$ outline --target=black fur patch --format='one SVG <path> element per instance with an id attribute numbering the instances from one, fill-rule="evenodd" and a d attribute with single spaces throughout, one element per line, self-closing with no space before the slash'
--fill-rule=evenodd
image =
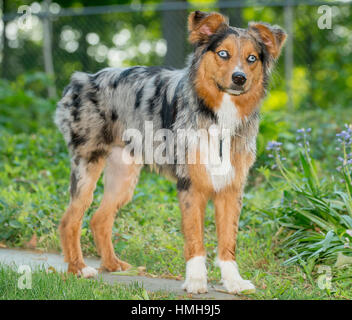
<path id="1" fill-rule="evenodd" d="M 166 89 L 163 97 L 162 106 L 160 113 L 161 113 L 162 127 L 166 129 L 170 129 L 175 121 L 176 121 L 178 106 L 178 100 L 181 95 L 181 91 L 183 86 L 183 81 L 181 80 L 177 85 L 174 95 L 172 99 L 171 103 L 168 103 L 167 98 L 167 94 Z"/>
<path id="2" fill-rule="evenodd" d="M 155 91 L 154 96 L 152 96 L 149 100 L 149 112 L 152 116 L 155 112 L 155 108 L 156 108 L 158 104 L 158 100 L 160 99 L 160 94 L 163 83 L 161 80 L 160 76 L 157 76 L 155 79 L 154 83 L 156 88 Z"/>
<path id="3" fill-rule="evenodd" d="M 71 198 L 75 198 L 77 193 L 77 190 L 78 180 L 76 176 L 76 174 L 74 170 L 71 171 L 70 180 L 70 190 Z"/>
<path id="4" fill-rule="evenodd" d="M 103 142 L 107 144 L 111 144 L 113 142 L 114 138 L 111 125 L 107 123 L 106 122 L 103 126 L 101 133 L 102 138 Z"/>
<path id="5" fill-rule="evenodd" d="M 97 81 L 100 77 L 109 72 L 107 70 L 103 70 L 101 71 L 100 71 L 90 76 L 92 77 L 90 78 L 91 82 L 94 82 L 95 83 L 100 81 Z"/>
<path id="6" fill-rule="evenodd" d="M 130 75 L 137 69 L 141 67 L 132 67 L 123 71 L 113 80 L 111 84 L 114 89 L 116 89 L 120 82 L 123 81 L 127 80 Z"/>
<path id="7" fill-rule="evenodd" d="M 93 104 L 97 107 L 98 105 L 98 100 L 96 94 L 97 93 L 93 91 L 89 91 L 87 94 L 87 99 Z"/>
<path id="8" fill-rule="evenodd" d="M 80 162 L 80 157 L 76 156 L 76 158 L 75 156 L 73 160 L 75 164 L 77 166 L 78 166 Z"/>
<path id="9" fill-rule="evenodd" d="M 83 85 L 79 83 L 73 82 L 72 85 L 72 93 L 73 91 L 72 98 L 72 105 L 77 108 L 79 108 L 81 105 L 81 96 L 80 98 L 82 87 L 83 89 Z"/>
<path id="10" fill-rule="evenodd" d="M 85 143 L 87 141 L 85 137 L 78 134 L 73 131 L 71 131 L 71 140 L 70 144 L 75 148 L 76 148 L 81 145 Z"/>
<path id="11" fill-rule="evenodd" d="M 135 109 L 138 109 L 140 106 L 143 95 L 143 88 L 144 90 L 143 85 L 137 92 L 136 97 L 135 104 L 134 108 L 135 106 Z"/>
<path id="12" fill-rule="evenodd" d="M 94 163 L 98 162 L 99 159 L 106 156 L 108 152 L 104 149 L 98 149 L 91 152 L 91 153 L 88 160 L 88 163 Z"/>
<path id="13" fill-rule="evenodd" d="M 223 157 L 223 139 L 220 139 L 219 154 L 221 161 Z"/>
<path id="14" fill-rule="evenodd" d="M 191 184 L 191 180 L 188 178 L 178 178 L 177 183 L 177 190 L 180 191 L 186 191 L 190 188 Z"/>
<path id="15" fill-rule="evenodd" d="M 261 42 L 259 42 L 260 49 L 259 57 L 262 62 L 263 70 L 263 85 L 265 89 L 268 87 L 269 83 L 269 72 L 268 72 L 270 61 L 270 55 L 265 45 Z"/>
<path id="16" fill-rule="evenodd" d="M 111 120 L 114 122 L 118 119 L 118 115 L 116 111 L 114 110 L 112 110 L 111 116 Z"/>
<path id="17" fill-rule="evenodd" d="M 74 108 L 71 113 L 73 117 L 73 121 L 75 122 L 79 122 L 80 120 L 80 112 L 78 108 Z"/>
<path id="18" fill-rule="evenodd" d="M 163 97 L 162 103 L 162 107 L 160 113 L 161 113 L 162 127 L 162 128 L 166 129 L 170 129 L 174 122 L 174 115 L 176 110 L 172 104 L 168 103 L 167 98 L 167 91 L 165 90 Z"/>
<path id="19" fill-rule="evenodd" d="M 67 93 L 71 87 L 71 85 L 67 85 L 64 89 L 62 95 L 63 98 Z"/>
<path id="20" fill-rule="evenodd" d="M 104 74 L 105 73 L 101 72 L 95 75 L 91 76 L 90 77 L 89 79 L 91 90 L 96 93 L 100 90 L 99 81 L 96 80 L 98 80 L 100 75 Z"/>
<path id="21" fill-rule="evenodd" d="M 204 116 L 211 119 L 212 120 L 216 122 L 217 122 L 217 118 L 215 114 L 205 103 L 203 99 L 198 98 L 198 112 Z"/>
<path id="22" fill-rule="evenodd" d="M 71 86 L 72 92 L 72 106 L 73 108 L 71 113 L 73 117 L 74 122 L 79 122 L 80 120 L 80 112 L 79 110 L 81 106 L 81 91 L 83 87 L 83 85 L 79 83 L 73 82 Z"/>
<path id="23" fill-rule="evenodd" d="M 204 53 L 207 51 L 213 51 L 213 53 L 216 49 L 225 38 L 231 34 L 239 35 L 237 31 L 231 28 L 228 28 L 224 30 L 211 36 L 211 37 L 204 51 Z"/>
<path id="24" fill-rule="evenodd" d="M 106 120 L 105 112 L 104 111 L 100 111 L 102 112 L 99 112 L 99 114 L 101 118 L 101 119 Z"/>

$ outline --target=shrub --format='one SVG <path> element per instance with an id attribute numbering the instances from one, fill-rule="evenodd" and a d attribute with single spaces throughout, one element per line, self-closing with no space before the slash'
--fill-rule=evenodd
<path id="1" fill-rule="evenodd" d="M 270 151 L 269 157 L 276 160 L 271 169 L 277 169 L 279 173 L 279 178 L 285 182 L 280 203 L 270 210 L 262 210 L 262 212 L 288 231 L 283 241 L 283 249 L 291 255 L 284 263 L 288 264 L 304 260 L 314 264 L 319 261 L 327 262 L 337 258 L 338 254 L 352 255 L 352 184 L 351 176 L 352 160 L 352 127 L 345 124 L 345 130 L 337 134 L 338 142 L 337 148 L 341 155 L 338 160 L 337 174 L 332 175 L 327 172 L 320 172 L 319 166 L 312 156 L 310 148 L 310 135 L 311 129 L 299 129 L 297 137 L 299 166 L 287 165 L 286 159 L 282 154 L 282 144 L 274 141 L 269 143 L 266 149 Z"/>
<path id="2" fill-rule="evenodd" d="M 0 102 L 1 108 L 0 129 L 5 129 L 13 133 L 34 133 L 38 131 L 40 127 L 53 127 L 53 113 L 55 109 L 55 101 L 50 99 L 40 97 L 37 93 L 43 93 L 47 85 L 51 80 L 43 73 L 36 73 L 32 74 L 25 74 L 18 77 L 15 82 L 10 82 L 4 79 L 0 79 Z"/>

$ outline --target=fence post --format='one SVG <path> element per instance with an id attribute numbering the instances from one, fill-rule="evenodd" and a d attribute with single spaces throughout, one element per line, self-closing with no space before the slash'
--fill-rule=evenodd
<path id="1" fill-rule="evenodd" d="M 287 101 L 287 105 L 289 109 L 293 109 L 293 92 L 292 85 L 294 60 L 293 55 L 293 7 L 290 0 L 285 0 L 284 12 L 285 28 L 288 35 L 285 48 L 285 74 L 286 92 L 288 100 Z"/>
<path id="2" fill-rule="evenodd" d="M 8 79 L 10 78 L 11 72 L 9 66 L 9 56 L 10 52 L 9 51 L 8 40 L 6 37 L 6 32 L 7 22 L 4 15 L 8 13 L 9 1 L 7 0 L 3 0 L 2 3 L 2 17 L 3 27 L 1 36 L 2 46 L 2 51 L 1 72 L 1 77 Z"/>
<path id="3" fill-rule="evenodd" d="M 43 3 L 44 14 L 43 17 L 43 49 L 44 63 L 45 73 L 54 79 L 54 69 L 52 51 L 52 38 L 51 40 L 52 32 L 52 23 L 50 18 L 50 14 L 49 7 L 51 0 L 45 0 Z M 48 94 L 49 98 L 56 98 L 56 89 L 55 83 L 48 86 Z"/>
<path id="4" fill-rule="evenodd" d="M 173 67 L 178 68 L 183 68 L 185 64 L 186 52 L 186 45 L 184 40 L 187 34 L 186 30 L 187 12 L 186 10 L 178 10 L 170 11 L 166 9 L 162 13 L 162 24 L 163 36 L 167 43 L 167 50 L 166 55 L 164 58 L 164 65 Z M 169 2 L 175 2 L 175 0 L 162 0 L 166 4 Z M 186 0 L 177 0 L 177 2 L 186 2 Z"/>

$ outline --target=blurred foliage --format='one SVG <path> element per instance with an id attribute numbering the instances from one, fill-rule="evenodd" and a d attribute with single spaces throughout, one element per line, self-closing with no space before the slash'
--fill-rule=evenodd
<path id="1" fill-rule="evenodd" d="M 72 72 L 77 70 L 95 72 L 107 66 L 162 65 L 164 56 L 163 28 L 171 28 L 178 32 L 186 32 L 183 20 L 163 24 L 163 18 L 167 12 L 157 11 L 137 11 L 129 12 L 57 17 L 53 17 L 53 56 L 57 84 L 59 91 L 66 85 Z M 299 5 L 294 7 L 294 65 L 292 85 L 294 95 L 293 99 L 295 108 L 330 108 L 338 106 L 348 107 L 352 98 L 352 33 L 351 4 L 333 5 L 333 29 L 318 29 L 317 21 L 320 16 L 317 11 L 318 6 Z M 29 31 L 18 29 L 16 40 L 9 41 L 10 48 L 7 49 L 6 60 L 11 67 L 2 66 L 6 78 L 14 80 L 17 76 L 23 73 L 43 70 L 41 23 L 38 19 L 33 21 L 35 28 Z M 283 7 L 258 7 L 233 8 L 232 10 L 240 10 L 241 24 L 246 25 L 248 21 L 263 21 L 273 24 L 285 25 Z M 284 58 L 282 57 L 273 75 L 271 95 L 263 107 L 268 110 L 284 109 L 287 100 L 284 76 Z M 132 0 L 112 1 L 114 0 L 90 1 L 61 0 L 54 2 L 64 8 L 119 4 L 130 4 Z M 7 12 L 14 12 L 21 1 L 7 1 L 8 5 Z M 161 1 L 142 0 L 133 4 L 160 3 Z M 205 7 L 207 3 L 217 4 L 215 0 L 209 1 L 189 1 L 193 4 L 202 2 Z M 33 1 L 22 1 L 21 4 L 29 4 Z M 185 46 L 187 53 L 191 50 L 190 46 Z M 185 34 L 184 42 L 187 42 Z"/>
<path id="2" fill-rule="evenodd" d="M 31 133 L 38 132 L 41 127 L 54 127 L 52 116 L 55 109 L 55 101 L 42 97 L 36 94 L 38 92 L 44 92 L 48 83 L 53 82 L 44 73 L 34 73 L 32 74 L 25 74 L 18 77 L 13 83 L 3 79 L 0 79 L 0 108 L 1 112 L 0 123 L 0 129 L 5 129 L 10 132 L 15 133 Z"/>

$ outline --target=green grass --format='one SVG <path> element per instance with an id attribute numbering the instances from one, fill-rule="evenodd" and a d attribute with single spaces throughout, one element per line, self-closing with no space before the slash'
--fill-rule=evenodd
<path id="1" fill-rule="evenodd" d="M 21 275 L 9 267 L 0 265 L 0 299 L 3 300 L 91 300 L 143 300 L 156 299 L 160 300 L 167 299 L 175 299 L 176 295 L 165 292 L 148 292 L 142 287 L 138 283 L 134 283 L 128 286 L 117 284 L 110 285 L 105 283 L 100 279 L 96 280 L 82 279 L 76 277 L 65 273 L 48 272 L 38 269 L 33 271 L 31 278 L 31 288 L 19 289 L 18 282 Z"/>
<path id="2" fill-rule="evenodd" d="M 60 247 L 57 226 L 69 200 L 68 184 L 69 180 L 69 158 L 62 137 L 54 128 L 42 128 L 35 134 L 15 134 L 2 130 L 0 140 L 0 243 L 10 247 L 24 247 L 34 234 L 38 237 L 37 248 L 46 251 L 60 251 Z M 257 288 L 257 293 L 242 297 L 248 299 L 352 299 L 351 267 L 340 269 L 333 267 L 333 260 L 329 265 L 332 269 L 332 290 L 321 290 L 317 284 L 319 265 L 311 265 L 304 260 L 288 266 L 282 265 L 290 256 L 290 249 L 283 249 L 282 238 L 288 235 L 287 230 L 280 228 L 278 211 L 269 209 L 280 205 L 281 195 L 286 183 L 278 181 L 272 183 L 265 180 L 265 170 L 258 172 L 255 168 L 251 173 L 250 184 L 246 191 L 239 232 L 237 258 L 243 277 L 252 280 Z M 143 171 L 132 201 L 119 212 L 113 229 L 113 239 L 115 250 L 120 257 L 135 266 L 146 266 L 148 274 L 184 276 L 185 266 L 183 255 L 183 238 L 181 232 L 181 217 L 178 205 L 175 185 L 162 177 Z M 19 291 L 15 285 L 18 274 L 2 267 L 0 273 L 0 299 L 121 299 L 144 298 L 142 288 L 122 289 L 118 286 L 112 288 L 102 283 L 41 272 L 35 272 L 33 279 L 38 279 L 38 289 L 26 292 Z M 210 282 L 218 282 L 220 278 L 219 270 L 214 267 L 217 246 L 213 208 L 211 202 L 207 208 L 205 222 L 205 242 L 208 254 L 207 261 Z M 102 197 L 103 186 L 99 181 L 92 206 L 84 217 L 82 232 L 82 248 L 85 255 L 92 256 L 97 255 L 89 225 L 90 218 L 97 208 Z M 150 299 L 174 298 L 171 296 L 147 293 Z M 271 216 L 258 214 L 264 208 L 271 212 Z M 287 140 L 292 141 L 292 135 L 287 135 Z M 265 163 L 264 159 L 259 159 L 259 163 Z M 322 167 L 328 167 L 325 162 Z"/>

